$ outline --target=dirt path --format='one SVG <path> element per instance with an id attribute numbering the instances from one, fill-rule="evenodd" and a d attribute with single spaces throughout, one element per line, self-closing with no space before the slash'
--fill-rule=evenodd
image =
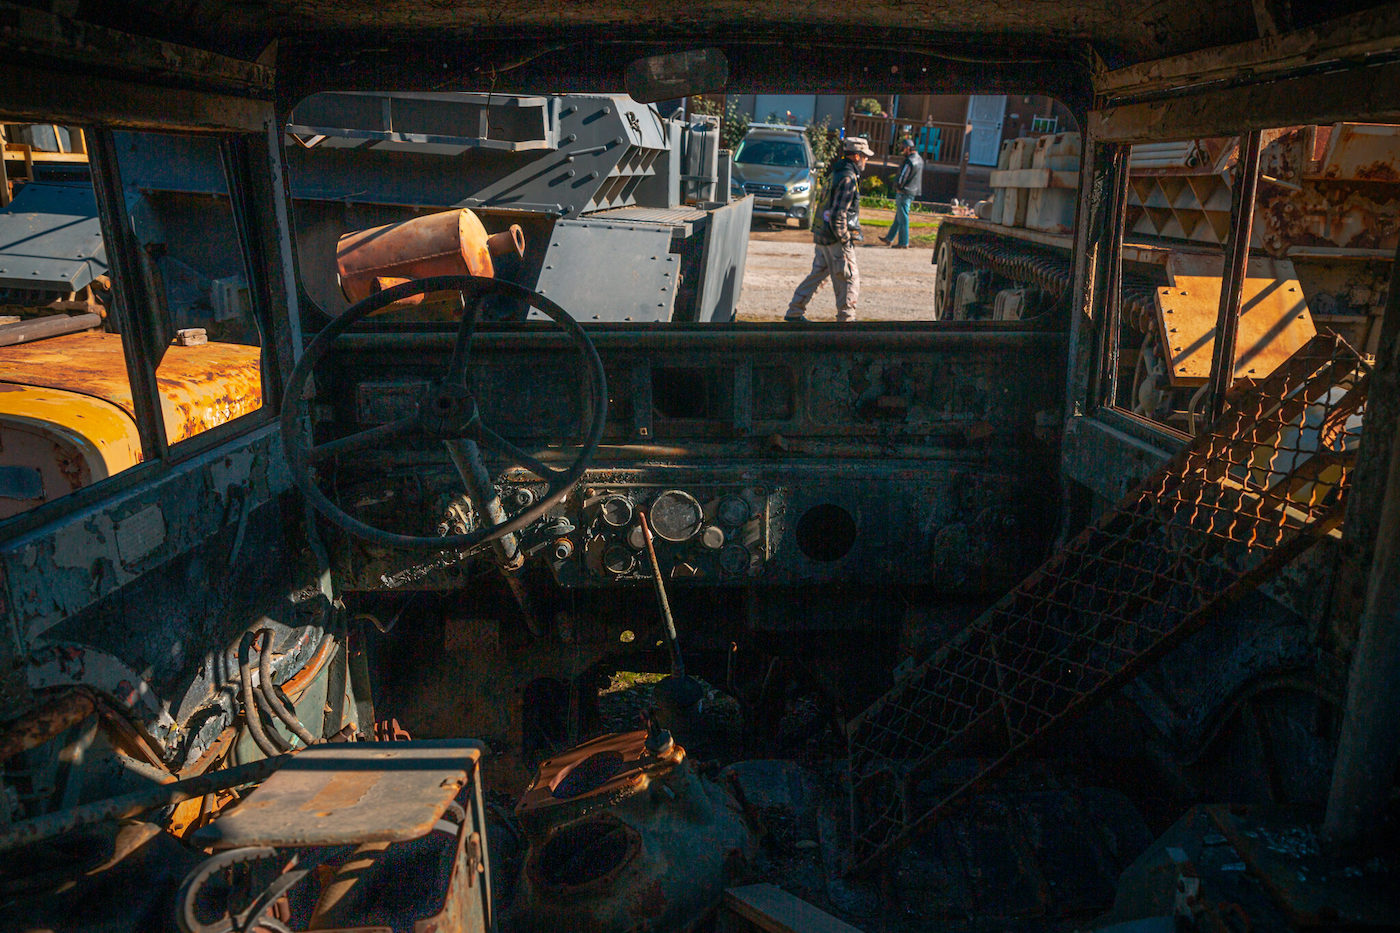
<path id="1" fill-rule="evenodd" d="M 864 320 L 931 320 L 934 271 L 931 249 L 914 247 L 906 250 L 889 249 L 877 241 L 884 228 L 867 228 L 865 244 L 858 248 L 857 261 L 861 277 L 860 317 Z M 756 222 L 750 238 L 746 272 L 737 317 L 745 321 L 779 320 L 783 314 L 794 289 L 810 269 L 813 256 L 811 233 L 791 227 L 785 229 Z M 829 283 L 817 294 L 808 310 L 810 320 L 833 321 L 835 316 L 835 303 Z M 889 219 L 893 212 L 862 209 L 862 217 Z"/>

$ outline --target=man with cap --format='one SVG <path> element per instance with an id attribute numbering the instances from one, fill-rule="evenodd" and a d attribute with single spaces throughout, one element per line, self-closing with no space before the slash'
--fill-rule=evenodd
<path id="1" fill-rule="evenodd" d="M 855 321 L 859 290 L 859 277 L 855 255 L 855 244 L 860 238 L 858 181 L 868 159 L 873 153 L 864 137 L 852 137 L 843 141 L 843 157 L 834 161 L 827 179 L 826 189 L 814 211 L 812 230 L 815 247 L 815 255 L 811 271 L 795 290 L 784 318 L 788 321 L 806 321 L 806 307 L 827 277 L 831 278 L 836 299 L 838 323 Z"/>
<path id="2" fill-rule="evenodd" d="M 888 233 L 880 238 L 882 242 L 895 248 L 908 248 L 909 238 L 910 209 L 914 200 L 921 192 L 923 162 L 912 139 L 902 138 L 900 145 L 903 161 L 893 184 L 895 195 L 895 215 Z"/>

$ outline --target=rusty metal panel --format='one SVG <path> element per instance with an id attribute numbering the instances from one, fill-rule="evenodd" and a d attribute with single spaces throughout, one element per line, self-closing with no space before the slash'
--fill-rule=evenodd
<path id="1" fill-rule="evenodd" d="M 1370 367 L 1338 337 L 1318 336 L 1260 384 L 1239 393 L 1221 418 L 1117 505 L 853 721 L 849 733 L 854 869 L 868 871 L 952 806 L 967 790 L 1008 765 L 1029 746 L 1149 663 L 1202 623 L 1208 611 L 1253 586 L 1341 521 L 1366 399 Z M 966 756 L 974 736 L 986 763 L 953 792 L 920 797 L 921 781 L 955 757 Z"/>
<path id="2" fill-rule="evenodd" d="M 242 441 L 237 450 L 221 449 L 206 454 L 152 484 L 128 490 L 105 501 L 101 509 L 80 512 L 25 535 L 17 535 L 0 545 L 0 565 L 4 566 L 8 591 L 0 595 L 24 651 L 35 650 L 43 632 L 179 554 L 194 547 L 235 520 L 240 508 L 231 489 L 246 486 L 247 508 L 258 507 L 290 487 L 276 426 L 271 424 Z M 161 512 L 165 535 L 145 554 L 122 553 L 114 529 L 154 508 Z"/>
<path id="3" fill-rule="evenodd" d="M 262 408 L 261 348 L 227 343 L 207 343 L 196 346 L 173 345 L 166 350 L 156 374 L 162 397 L 162 410 L 168 442 L 175 443 Z M 121 336 L 98 331 L 61 336 L 5 349 L 0 354 L 0 383 L 44 387 L 80 393 L 110 402 L 136 417 Z"/>
<path id="4" fill-rule="evenodd" d="M 1242 295 L 1235 361 L 1235 378 L 1256 378 L 1273 371 L 1317 334 L 1293 265 L 1285 260 L 1251 259 Z M 1167 264 L 1171 284 L 1156 288 L 1157 307 L 1156 322 L 1161 343 L 1170 349 L 1169 375 L 1173 385 L 1201 385 L 1209 378 L 1222 281 L 1222 262 L 1219 256 L 1173 252 Z"/>
<path id="5" fill-rule="evenodd" d="M 306 749 L 286 763 L 239 806 L 195 834 L 199 842 L 219 848 L 246 846 L 325 846 L 404 841 L 425 836 L 476 771 L 481 752 L 480 745 L 467 739 L 436 742 L 331 743 Z"/>
<path id="6" fill-rule="evenodd" d="M 1333 129 L 1328 140 L 1326 153 L 1320 167 L 1321 174 L 1325 179 L 1395 183 L 1400 182 L 1400 125 L 1375 123 L 1339 123 Z"/>

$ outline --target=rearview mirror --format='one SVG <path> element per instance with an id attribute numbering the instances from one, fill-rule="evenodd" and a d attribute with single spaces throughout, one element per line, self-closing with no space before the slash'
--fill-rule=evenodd
<path id="1" fill-rule="evenodd" d="M 629 96 L 640 103 L 650 103 L 722 90 L 727 83 L 728 71 L 727 59 L 720 49 L 706 48 L 653 56 L 635 60 L 626 68 L 625 87 Z"/>

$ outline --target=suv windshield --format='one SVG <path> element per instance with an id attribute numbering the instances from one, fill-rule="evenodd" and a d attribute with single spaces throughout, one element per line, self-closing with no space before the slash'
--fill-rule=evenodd
<path id="1" fill-rule="evenodd" d="M 743 140 L 733 157 L 733 161 L 737 163 L 789 167 L 807 167 L 805 154 L 800 143 L 769 139 Z"/>

